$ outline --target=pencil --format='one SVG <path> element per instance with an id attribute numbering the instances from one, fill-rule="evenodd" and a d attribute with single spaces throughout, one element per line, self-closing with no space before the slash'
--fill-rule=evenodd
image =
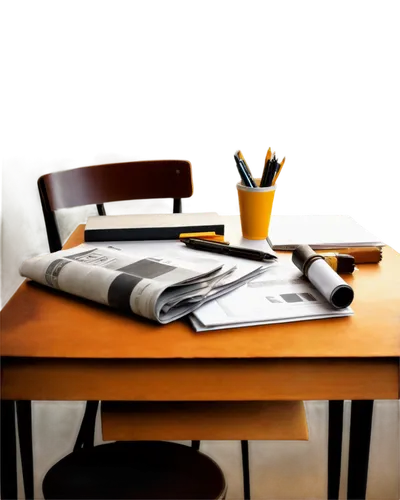
<path id="1" fill-rule="evenodd" d="M 282 175 L 285 170 L 287 163 L 286 156 L 284 155 L 280 157 L 279 162 L 279 169 L 275 176 L 273 181 L 272 184 L 273 185 L 277 184 L 279 182 Z"/>
<path id="2" fill-rule="evenodd" d="M 247 165 L 247 162 L 246 162 L 242 153 L 239 149 L 237 152 L 237 154 L 242 161 Z"/>
<path id="3" fill-rule="evenodd" d="M 249 175 L 251 175 L 253 178 L 253 173 L 248 160 L 244 151 L 240 148 L 237 149 L 237 154 L 240 160 L 242 160 L 245 164 L 245 166 Z"/>

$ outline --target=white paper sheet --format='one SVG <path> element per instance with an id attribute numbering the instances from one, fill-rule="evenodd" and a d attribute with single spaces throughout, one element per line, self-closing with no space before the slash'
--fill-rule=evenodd
<path id="1" fill-rule="evenodd" d="M 229 294 L 212 301 L 196 310 L 191 316 L 191 320 L 196 331 L 201 331 L 261 324 L 268 324 L 335 317 L 349 316 L 353 314 L 351 308 L 338 310 L 332 307 L 326 300 L 298 270 L 291 264 L 277 264 L 269 268 L 265 273 L 244 286 Z"/>

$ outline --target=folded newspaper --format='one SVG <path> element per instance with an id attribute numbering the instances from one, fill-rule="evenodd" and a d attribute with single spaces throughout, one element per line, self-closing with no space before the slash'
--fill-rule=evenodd
<path id="1" fill-rule="evenodd" d="M 154 256 L 145 257 L 140 252 L 135 257 L 134 252 L 129 254 L 113 248 L 83 244 L 71 249 L 37 256 L 24 261 L 20 268 L 20 275 L 47 286 L 116 308 L 129 311 L 163 324 L 168 323 L 186 315 L 210 300 L 227 293 L 243 285 L 266 270 L 270 266 L 265 263 L 247 263 L 240 268 L 241 263 L 232 258 L 220 260 L 200 257 L 197 252 L 182 255 L 179 251 L 163 252 L 163 256 Z"/>

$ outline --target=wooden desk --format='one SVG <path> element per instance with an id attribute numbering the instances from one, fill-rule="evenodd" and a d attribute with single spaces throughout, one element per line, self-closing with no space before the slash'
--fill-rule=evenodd
<path id="1" fill-rule="evenodd" d="M 117 312 L 105 307 L 30 283 L 24 282 L 1 313 L 1 354 L 2 358 L 1 387 L 3 400 L 153 400 L 157 401 L 198 400 L 351 400 L 399 399 L 400 318 L 400 256 L 393 249 L 385 248 L 382 262 L 378 265 L 363 265 L 354 275 L 346 278 L 355 290 L 354 317 L 235 329 L 196 334 L 185 320 L 162 326 Z M 83 226 L 79 226 L 68 241 L 67 248 L 83 242 Z"/>

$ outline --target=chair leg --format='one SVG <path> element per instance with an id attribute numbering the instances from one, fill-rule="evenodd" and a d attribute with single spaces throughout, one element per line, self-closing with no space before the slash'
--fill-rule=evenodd
<path id="1" fill-rule="evenodd" d="M 347 496 L 348 500 L 365 500 L 366 495 L 370 445 L 373 410 L 373 400 L 363 400 L 361 401 L 352 401 L 351 406 L 350 437 Z"/>
<path id="2" fill-rule="evenodd" d="M 182 203 L 181 199 L 173 199 L 173 213 L 181 213 L 182 211 Z"/>
<path id="3" fill-rule="evenodd" d="M 243 480 L 244 500 L 250 500 L 250 476 L 249 459 L 249 455 L 248 440 L 242 440 L 241 443 L 242 460 Z"/>
<path id="4" fill-rule="evenodd" d="M 10 400 L 1 400 L 1 416 L 0 420 L 1 430 L 0 438 L 1 448 L 0 464 L 1 478 L 0 484 L 2 500 L 17 499 L 17 468 L 16 445 L 15 412 L 15 402 Z"/>
<path id="5" fill-rule="evenodd" d="M 16 409 L 18 430 L 23 480 L 26 500 L 34 499 L 34 471 L 33 454 L 32 431 L 32 418 L 31 401 L 16 401 Z"/>
<path id="6" fill-rule="evenodd" d="M 98 204 L 96 205 L 97 209 L 99 215 L 102 216 L 106 215 L 106 210 L 105 212 L 104 204 Z"/>
<path id="7" fill-rule="evenodd" d="M 200 441 L 196 441 L 192 440 L 192 448 L 193 448 L 197 451 L 199 451 L 200 447 Z"/>
<path id="8" fill-rule="evenodd" d="M 328 435 L 328 500 L 338 500 L 339 496 L 340 479 L 341 471 L 342 446 L 343 428 L 343 419 L 344 401 L 329 401 L 329 412 Z"/>
<path id="9" fill-rule="evenodd" d="M 94 446 L 94 438 L 96 418 L 97 413 L 99 405 L 99 401 L 87 401 L 85 411 L 74 448 L 74 452 L 82 448 L 90 448 Z"/>

